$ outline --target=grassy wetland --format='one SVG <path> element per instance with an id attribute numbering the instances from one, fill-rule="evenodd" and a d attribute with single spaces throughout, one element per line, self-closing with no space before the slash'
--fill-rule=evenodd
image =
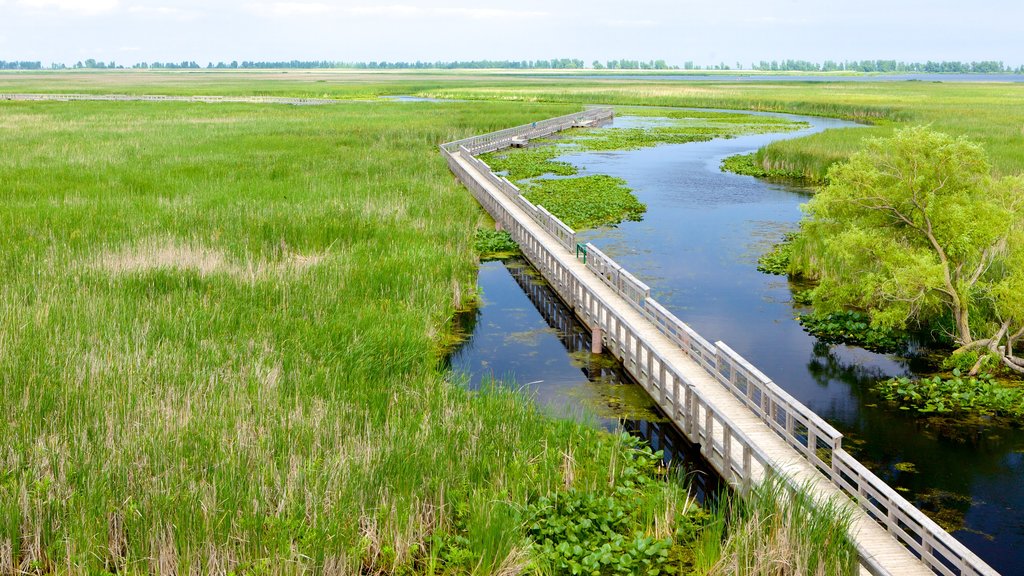
<path id="1" fill-rule="evenodd" d="M 653 455 L 631 439 L 550 417 L 523 396 L 498 388 L 472 394 L 437 368 L 452 316 L 471 301 L 478 250 L 499 253 L 512 247 L 477 231 L 489 222 L 437 155 L 437 143 L 578 110 L 580 103 L 723 107 L 833 115 L 875 122 L 875 127 L 780 143 L 777 157 L 812 176 L 822 158 L 845 158 L 866 135 L 888 132 L 892 123 L 922 122 L 984 141 L 1002 173 L 1020 171 L 1021 88 L 1013 85 L 758 85 L 560 80 L 471 74 L 289 72 L 235 73 L 126 73 L 0 74 L 0 92 L 63 92 L 304 96 L 345 100 L 326 107 L 128 102 L 1 102 L 0 222 L 0 408 L 0 573 L 63 573 L 561 573 L 583 565 L 627 574 L 642 566 L 653 573 L 728 572 L 740 558 L 695 531 L 706 523 L 678 484 L 655 481 L 664 476 Z M 602 557 L 546 545 L 545 538 L 569 528 L 620 558 L 640 558 L 611 569 Z M 408 93 L 490 100 L 438 105 L 359 101 L 383 95 Z M 566 509 L 608 515 L 615 529 L 582 531 Z"/>
<path id="2" fill-rule="evenodd" d="M 683 82 L 642 80 L 591 81 L 520 78 L 514 79 L 490 78 L 473 87 L 449 87 L 424 91 L 424 95 L 447 97 L 511 100 L 529 102 L 571 102 L 659 106 L 680 106 L 785 112 L 850 119 L 872 125 L 865 129 L 832 130 L 803 138 L 774 143 L 757 153 L 756 162 L 765 169 L 801 175 L 811 182 L 821 182 L 833 161 L 845 159 L 861 147 L 864 137 L 888 136 L 897 125 L 927 124 L 935 130 L 955 135 L 964 135 L 982 144 L 989 153 L 996 173 L 1013 174 L 1024 170 L 1024 149 L 1019 145 L 1024 132 L 1024 109 L 1018 104 L 1024 96 L 1024 85 L 1017 83 L 851 82 L 769 82 L 752 83 L 704 81 Z"/>
<path id="3" fill-rule="evenodd" d="M 527 541 L 513 517 L 532 499 L 570 485 L 583 492 L 614 486 L 635 446 L 584 425 L 548 419 L 521 397 L 500 391 L 469 395 L 437 370 L 437 344 L 463 294 L 471 293 L 473 228 L 484 218 L 472 198 L 456 185 L 435 150 L 437 142 L 566 111 L 559 106 L 478 105 L 437 109 L 433 115 L 402 103 L 315 107 L 117 103 L 4 103 L 0 112 L 4 133 L 0 307 L 0 438 L 0 572 L 123 573 L 492 572 L 521 564 Z M 647 518 L 670 516 L 674 487 L 661 483 L 643 492 Z"/>
<path id="4" fill-rule="evenodd" d="M 359 102 L 317 107 L 268 105 L 117 102 L 0 102 L 4 147 L 0 196 L 0 394 L 0 573 L 255 574 L 562 573 L 566 566 L 599 566 L 608 573 L 680 573 L 695 566 L 696 508 L 680 482 L 664 482 L 659 458 L 630 437 L 610 434 L 580 422 L 553 419 L 522 395 L 498 387 L 471 394 L 437 366 L 454 312 L 470 303 L 478 251 L 509 249 L 500 239 L 477 233 L 489 221 L 435 151 L 437 143 L 567 112 L 575 107 L 512 103 L 418 104 Z M 601 555 L 544 543 L 567 528 L 584 531 Z M 599 531 L 585 528 L 577 503 L 606 519 Z M 140 87 L 140 93 L 166 92 L 155 85 Z M 704 554 L 698 562 L 712 566 L 718 557 Z"/>

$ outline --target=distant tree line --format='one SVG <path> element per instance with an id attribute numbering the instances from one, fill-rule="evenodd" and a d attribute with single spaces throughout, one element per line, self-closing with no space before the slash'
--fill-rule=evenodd
<path id="1" fill-rule="evenodd" d="M 609 60 L 603 63 L 597 60 L 593 61 L 592 66 L 595 69 L 634 69 L 661 70 L 678 69 L 678 66 L 671 66 L 667 64 L 665 60 L 654 60 L 644 61 L 619 59 L 621 60 Z"/>
<path id="2" fill-rule="evenodd" d="M 491 60 L 457 61 L 446 62 L 442 61 L 417 61 L 413 62 L 399 61 L 392 62 L 386 61 L 354 62 L 332 61 L 325 60 L 315 61 L 292 60 L 288 61 L 255 61 L 209 62 L 204 68 L 211 69 L 390 69 L 484 69 L 488 68 L 509 69 L 580 69 L 585 67 L 583 60 L 563 58 L 548 60 Z M 197 69 L 203 67 L 192 61 L 184 61 L 179 63 L 169 62 L 165 63 L 157 62 L 150 63 L 142 62 L 134 65 L 133 68 Z"/>
<path id="3" fill-rule="evenodd" d="M 838 62 L 830 60 L 819 63 L 802 60 L 785 60 L 783 61 L 762 61 L 751 65 L 752 70 L 771 71 L 792 71 L 821 72 L 844 71 L 867 72 L 898 73 L 1024 73 L 1024 65 L 1014 68 L 1006 66 L 1002 61 L 975 61 L 971 62 L 949 61 L 905 62 L 893 60 L 867 60 Z"/>
<path id="4" fill-rule="evenodd" d="M 352 62 L 323 60 L 253 61 L 209 62 L 204 66 L 194 61 L 168 62 L 139 62 L 130 67 L 139 69 L 405 69 L 586 69 L 585 61 L 578 59 L 562 58 L 547 60 L 483 60 L 461 61 L 386 61 Z M 780 61 L 762 61 L 751 64 L 749 69 L 763 71 L 833 72 L 838 71 L 891 73 L 1024 73 L 1024 65 L 1014 68 L 1001 61 L 946 61 L 906 62 L 891 60 L 831 61 L 817 62 L 787 59 Z M 743 70 L 743 65 L 737 61 L 734 67 L 723 62 L 715 65 L 697 65 L 687 60 L 682 66 L 670 65 L 664 60 L 638 60 L 621 59 L 603 61 L 594 60 L 590 67 L 596 70 Z M 86 59 L 69 66 L 63 63 L 51 63 L 49 69 L 124 69 L 125 65 L 93 59 Z M 0 70 L 40 70 L 44 67 L 40 61 L 0 61 Z"/>
<path id="5" fill-rule="evenodd" d="M 42 64 L 38 61 L 6 61 L 0 60 L 0 70 L 37 70 L 42 69 Z"/>

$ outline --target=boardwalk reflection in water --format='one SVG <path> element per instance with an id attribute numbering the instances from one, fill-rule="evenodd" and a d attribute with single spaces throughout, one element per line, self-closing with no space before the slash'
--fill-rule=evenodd
<path id="1" fill-rule="evenodd" d="M 480 308 L 461 316 L 460 323 L 468 338 L 447 360 L 454 372 L 466 374 L 471 389 L 496 379 L 518 387 L 559 416 L 589 418 L 595 415 L 601 425 L 610 430 L 623 429 L 646 440 L 654 450 L 663 450 L 666 461 L 682 467 L 698 497 L 718 490 L 718 477 L 701 456 L 698 449 L 680 434 L 639 386 L 632 382 L 619 363 L 609 356 L 591 354 L 591 335 L 530 265 L 520 259 L 503 262 L 486 262 L 481 265 L 478 281 L 483 296 Z"/>

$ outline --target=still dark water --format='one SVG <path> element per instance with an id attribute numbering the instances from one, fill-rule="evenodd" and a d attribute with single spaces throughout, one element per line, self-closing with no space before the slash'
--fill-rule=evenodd
<path id="1" fill-rule="evenodd" d="M 877 379 L 912 373 L 916 366 L 906 359 L 872 353 L 854 347 L 819 345 L 799 327 L 787 279 L 756 272 L 757 257 L 800 219 L 799 205 L 807 200 L 807 191 L 719 171 L 720 160 L 728 155 L 750 152 L 774 140 L 853 124 L 837 120 L 788 116 L 810 122 L 811 128 L 800 132 L 749 136 L 628 151 L 576 154 L 563 157 L 581 168 L 581 174 L 607 174 L 623 178 L 649 208 L 643 220 L 581 234 L 650 286 L 659 301 L 712 342 L 721 339 L 846 435 L 843 446 L 1003 574 L 1024 574 L 1024 432 L 1000 426 L 963 425 L 952 420 L 921 419 L 891 407 L 871 393 L 868 387 Z M 567 359 L 557 336 L 539 334 L 537 344 L 520 352 L 519 341 L 508 334 L 544 330 L 546 324 L 508 324 L 523 321 L 524 303 L 514 304 L 517 287 L 500 279 L 504 268 L 494 264 L 483 266 L 480 277 L 485 303 L 469 344 L 453 358 L 453 366 L 478 378 L 481 374 L 510 375 L 537 395 L 539 401 L 565 408 L 584 398 L 583 404 L 598 405 L 607 393 L 581 385 L 580 368 Z M 615 125 L 626 125 L 634 120 L 622 117 Z"/>
<path id="2" fill-rule="evenodd" d="M 514 385 L 559 416 L 589 419 L 611 431 L 622 429 L 645 439 L 652 449 L 663 451 L 665 461 L 680 466 L 688 478 L 691 490 L 700 498 L 719 489 L 719 478 L 694 445 L 678 432 L 643 389 L 632 380 L 611 356 L 591 354 L 591 335 L 530 265 L 522 259 L 482 263 L 478 276 L 478 285 L 482 293 L 482 306 L 458 317 L 460 328 L 469 336 L 448 359 L 451 369 L 468 377 L 470 388 L 475 389 L 495 381 Z"/>

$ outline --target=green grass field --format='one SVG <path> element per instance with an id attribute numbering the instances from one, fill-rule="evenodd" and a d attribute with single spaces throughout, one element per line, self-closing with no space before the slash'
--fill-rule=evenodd
<path id="1" fill-rule="evenodd" d="M 512 519 L 515 508 L 569 483 L 580 490 L 607 489 L 632 450 L 619 439 L 578 423 L 550 420 L 522 397 L 506 392 L 469 394 L 438 371 L 438 345 L 463 294 L 474 290 L 473 228 L 485 218 L 471 196 L 455 182 L 436 150 L 436 143 L 566 112 L 567 106 L 357 103 L 326 107 L 125 103 L 0 103 L 4 148 L 0 205 L 0 387 L 0 572 L 65 573 L 316 572 L 490 572 L 523 556 L 524 530 Z M 681 492 L 665 483 L 648 490 L 651 518 Z"/>
<path id="2" fill-rule="evenodd" d="M 773 144 L 758 157 L 767 167 L 803 173 L 819 181 L 830 162 L 850 156 L 864 137 L 888 135 L 896 124 L 927 124 L 940 131 L 966 136 L 983 144 L 1001 173 L 1017 173 L 1024 169 L 1024 106 L 1024 85 L 1019 83 L 843 82 L 843 75 L 828 75 L 834 82 L 734 82 L 710 80 L 674 81 L 646 78 L 582 79 L 567 75 L 481 71 L 443 71 L 264 70 L 252 71 L 188 70 L 141 71 L 123 70 L 119 71 L 25 72 L 0 72 L 0 93 L 21 92 L 260 95 L 363 99 L 384 95 L 415 94 L 448 98 L 555 103 L 702 107 L 777 111 L 847 118 L 877 125 L 867 129 L 837 130 L 807 138 Z"/>
<path id="3" fill-rule="evenodd" d="M 488 219 L 451 175 L 437 151 L 437 143 L 578 110 L 582 102 L 769 109 L 869 119 L 884 125 L 793 142 L 779 153 L 808 165 L 824 156 L 842 158 L 866 134 L 886 132 L 892 124 L 923 122 L 982 141 L 1004 173 L 1022 169 L 1020 87 L 1014 85 L 848 84 L 782 85 L 591 80 L 486 74 L 283 72 L 175 72 L 0 74 L 0 92 L 64 92 L 313 96 L 347 100 L 325 107 L 233 104 L 0 102 L 0 275 L 0 522 L 0 573 L 448 573 L 512 573 L 530 564 L 529 510 L 570 486 L 586 503 L 617 495 L 618 481 L 635 479 L 633 443 L 582 424 L 551 419 L 518 394 L 497 390 L 471 395 L 437 368 L 452 317 L 474 292 L 474 230 Z M 620 505 L 636 538 L 671 538 L 685 511 L 685 495 L 677 484 L 646 482 Z M 440 104 L 358 101 L 384 94 L 412 93 L 495 100 Z"/>

